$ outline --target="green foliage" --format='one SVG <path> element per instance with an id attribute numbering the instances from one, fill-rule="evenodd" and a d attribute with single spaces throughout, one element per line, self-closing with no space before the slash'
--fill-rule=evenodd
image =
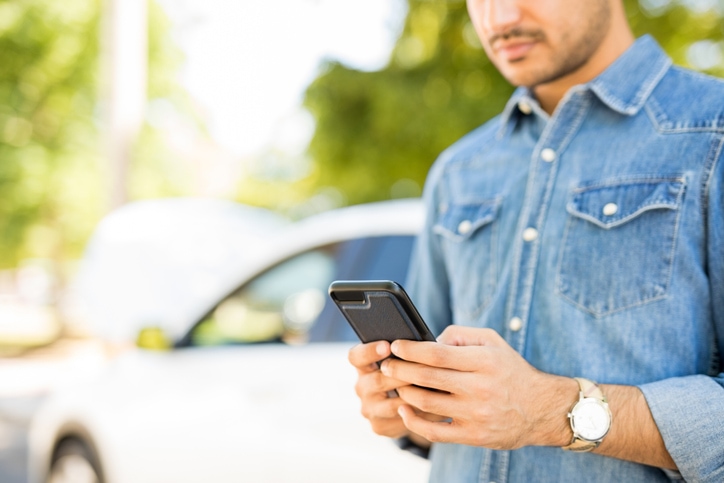
<path id="1" fill-rule="evenodd" d="M 174 149 L 173 142 L 169 137 L 186 137 L 185 142 L 192 145 L 191 139 L 201 138 L 208 139 L 208 134 L 203 124 L 197 116 L 188 92 L 180 85 L 177 75 L 185 59 L 183 53 L 173 41 L 171 34 L 172 26 L 162 7 L 153 1 L 149 1 L 148 64 L 148 78 L 147 91 L 149 119 L 143 124 L 133 151 L 128 183 L 128 196 L 132 200 L 185 195 L 193 191 L 193 174 L 183 149 Z"/>
<path id="2" fill-rule="evenodd" d="M 328 63 L 322 73 L 306 91 L 305 104 L 317 121 L 316 130 L 308 151 L 318 166 L 320 183 L 337 187 L 351 204 L 395 197 L 401 180 L 409 179 L 415 183 L 402 184 L 401 196 L 418 195 L 431 162 L 450 143 L 500 111 L 512 91 L 484 55 L 470 26 L 464 2 L 411 0 L 404 29 L 395 47 L 387 67 L 377 72 L 361 72 L 337 63 Z"/>
<path id="3" fill-rule="evenodd" d="M 709 1 L 695 0 L 626 0 L 625 4 L 631 26 L 637 36 L 649 33 L 656 39 L 672 58 L 676 64 L 702 71 L 715 76 L 724 76 L 724 63 L 721 58 L 724 39 L 724 3 L 720 0 Z M 691 54 L 701 50 L 700 46 L 709 51 L 704 53 L 714 57 L 711 65 L 704 59 L 703 66 L 690 62 L 700 56 Z M 708 45 L 713 47 L 713 51 L 705 48 Z"/>
<path id="4" fill-rule="evenodd" d="M 15 266 L 21 259 L 40 257 L 61 260 L 78 258 L 94 226 L 108 207 L 100 114 L 104 106 L 100 102 L 100 49 L 102 0 L 0 0 L 0 156 L 0 268 Z M 188 96 L 180 87 L 175 76 L 183 58 L 169 35 L 170 25 L 161 8 L 149 0 L 149 37 L 148 96 L 153 101 L 162 100 L 191 120 Z M 183 193 L 183 174 L 175 173 L 171 155 L 157 129 L 146 124 L 135 149 L 130 190 L 133 198 Z"/>
<path id="5" fill-rule="evenodd" d="M 59 252 L 76 248 L 83 242 L 98 203 L 99 192 L 95 176 L 98 164 L 97 131 L 93 117 L 96 106 L 99 1 L 75 0 L 5 0 L 0 3 L 0 88 L 0 234 L 0 267 L 13 266 L 18 259 L 29 256 L 54 256 Z"/>
<path id="6" fill-rule="evenodd" d="M 340 190 L 349 204 L 392 198 L 399 195 L 418 194 L 414 188 L 396 192 L 401 180 L 408 179 L 421 186 L 431 164 L 441 151 L 463 135 L 486 121 L 501 111 L 513 89 L 499 74 L 485 56 L 469 20 L 464 0 L 408 0 L 408 15 L 388 65 L 380 71 L 364 72 L 333 62 L 328 62 L 306 92 L 304 104 L 316 119 L 316 129 L 308 151 L 315 163 L 315 189 L 332 186 Z M 721 51 L 723 9 L 696 7 L 705 3 L 694 0 L 640 0 L 625 0 L 626 8 L 635 34 L 651 33 L 679 64 L 688 65 L 692 45 Z M 714 74 L 724 75 L 724 67 L 720 61 L 708 71 Z"/>

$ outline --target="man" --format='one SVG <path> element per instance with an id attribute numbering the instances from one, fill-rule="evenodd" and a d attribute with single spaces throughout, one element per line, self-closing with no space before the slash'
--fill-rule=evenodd
<path id="1" fill-rule="evenodd" d="M 356 389 L 374 432 L 431 447 L 431 481 L 665 481 L 682 476 L 689 481 L 724 481 L 724 126 L 724 85 L 715 79 L 676 68 L 651 37 L 634 40 L 620 0 L 468 0 L 468 10 L 488 56 L 509 81 L 519 87 L 501 115 L 462 139 L 443 154 L 430 172 L 425 192 L 428 219 L 413 256 L 408 291 L 438 339 L 438 343 L 402 341 L 357 345 L 348 356 L 360 373 Z M 399 357 L 376 365 L 392 353 Z M 399 398 L 385 396 L 395 388 Z"/>

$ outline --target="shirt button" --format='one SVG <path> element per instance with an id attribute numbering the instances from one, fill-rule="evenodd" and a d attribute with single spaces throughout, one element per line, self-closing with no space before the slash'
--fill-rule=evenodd
<path id="1" fill-rule="evenodd" d="M 538 232 L 535 228 L 531 227 L 529 227 L 524 230 L 522 235 L 524 240 L 528 242 L 534 241 L 538 236 Z"/>
<path id="2" fill-rule="evenodd" d="M 617 213 L 618 209 L 618 208 L 617 204 L 613 203 L 609 203 L 604 206 L 602 211 L 605 216 L 611 216 Z"/>
<path id="3" fill-rule="evenodd" d="M 556 153 L 553 149 L 547 148 L 546 148 L 541 151 L 541 158 L 546 162 L 551 162 L 555 160 L 556 158 Z"/>
<path id="4" fill-rule="evenodd" d="M 516 332 L 520 331 L 523 325 L 523 322 L 521 318 L 517 317 L 514 317 L 510 319 L 509 324 L 509 329 L 514 332 Z"/>
<path id="5" fill-rule="evenodd" d="M 523 114 L 527 115 L 531 114 L 532 110 L 532 108 L 530 104 L 525 101 L 521 101 L 517 104 L 519 109 Z"/>
<path id="6" fill-rule="evenodd" d="M 464 235 L 471 231 L 472 226 L 472 223 L 468 220 L 463 220 L 465 221 L 460 222 L 457 228 L 459 234 Z"/>

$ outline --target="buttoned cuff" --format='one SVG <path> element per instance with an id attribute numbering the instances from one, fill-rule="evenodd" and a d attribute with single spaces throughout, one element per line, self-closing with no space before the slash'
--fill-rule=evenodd
<path id="1" fill-rule="evenodd" d="M 724 394 L 724 380 L 699 375 L 677 378 L 673 378 L 639 386 L 644 395 L 667 449 L 685 480 L 701 482 L 724 482 Z"/>

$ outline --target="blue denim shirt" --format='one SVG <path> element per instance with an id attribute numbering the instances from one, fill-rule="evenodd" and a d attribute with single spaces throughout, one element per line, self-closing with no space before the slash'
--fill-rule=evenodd
<path id="1" fill-rule="evenodd" d="M 585 377 L 601 383 L 636 385 L 642 390 L 667 447 L 685 480 L 723 482 L 724 474 L 724 292 L 724 82 L 674 66 L 652 38 L 643 37 L 593 81 L 570 89 L 552 116 L 545 114 L 527 89 L 518 89 L 501 115 L 471 133 L 443 153 L 430 172 L 424 195 L 428 213 L 426 228 L 418 240 L 407 289 L 435 333 L 451 324 L 493 328 L 536 368 L 554 374 Z M 508 452 L 461 445 L 435 444 L 431 452 L 431 482 L 471 482 L 666 481 L 680 475 L 591 453 L 573 453 L 550 447 L 528 447 Z M 562 418 L 570 408 L 561 407 Z"/>

